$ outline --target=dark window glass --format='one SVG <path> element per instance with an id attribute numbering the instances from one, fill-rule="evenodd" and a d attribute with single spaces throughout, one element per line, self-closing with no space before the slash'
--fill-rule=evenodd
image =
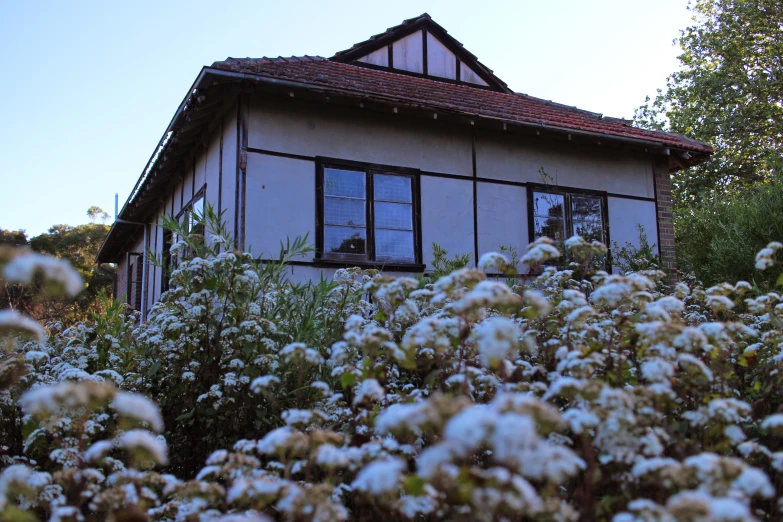
<path id="1" fill-rule="evenodd" d="M 163 264 L 161 272 L 161 292 L 165 292 L 169 290 L 170 286 L 170 276 L 172 268 L 176 261 L 172 256 L 171 252 L 171 248 L 173 245 L 173 233 L 169 230 L 164 230 L 163 234 L 162 257 Z"/>
<path id="2" fill-rule="evenodd" d="M 366 255 L 366 229 L 354 227 L 338 227 L 326 225 L 324 232 L 326 252 L 342 254 Z"/>
<path id="3" fill-rule="evenodd" d="M 532 200 L 533 210 L 533 225 L 534 239 L 545 236 L 554 240 L 557 246 L 562 253 L 564 240 L 574 235 L 578 235 L 589 241 L 595 240 L 606 243 L 604 226 L 603 205 L 603 197 L 573 193 L 556 193 L 534 192 Z"/>
<path id="4" fill-rule="evenodd" d="M 601 198 L 588 196 L 572 196 L 571 201 L 572 217 L 574 233 L 581 236 L 587 240 L 593 240 L 604 242 L 603 227 L 602 204 Z"/>

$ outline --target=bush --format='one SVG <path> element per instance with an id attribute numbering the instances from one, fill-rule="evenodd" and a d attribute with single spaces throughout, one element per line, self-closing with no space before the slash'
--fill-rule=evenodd
<path id="1" fill-rule="evenodd" d="M 612 256 L 612 263 L 614 267 L 619 268 L 622 273 L 638 272 L 644 270 L 665 270 L 666 266 L 655 244 L 650 245 L 644 225 L 637 224 L 638 238 L 638 244 L 627 242 L 622 246 L 613 241 Z"/>
<path id="2" fill-rule="evenodd" d="M 681 271 L 694 273 L 697 278 L 711 285 L 726 281 L 748 280 L 765 290 L 773 288 L 779 272 L 775 271 L 760 273 L 754 269 L 754 254 L 764 247 L 771 238 L 783 237 L 783 183 L 776 180 L 769 183 L 738 189 L 722 197 L 704 201 L 699 207 L 675 208 L 674 221 L 678 262 Z"/>
<path id="3" fill-rule="evenodd" d="M 513 274 L 512 262 L 501 254 L 483 255 L 478 269 L 461 268 L 420 289 L 418 280 L 340 270 L 336 283 L 297 293 L 282 275 L 284 266 L 259 266 L 247 255 L 231 251 L 199 256 L 199 242 L 187 237 L 174 251 L 192 251 L 196 257 L 182 260 L 173 275 L 174 287 L 152 311 L 149 320 L 127 335 L 127 326 L 87 325 L 51 334 L 47 342 L 20 342 L 13 351 L 27 373 L 2 395 L 11 412 L 19 407 L 24 432 L 23 449 L 9 454 L 0 478 L 0 514 L 11 520 L 362 520 L 610 520 L 618 521 L 779 520 L 783 512 L 783 426 L 780 346 L 783 341 L 783 296 L 775 292 L 749 298 L 749 283 L 722 284 L 706 289 L 694 283 L 664 284 L 662 272 L 651 270 L 615 276 L 589 269 L 606 248 L 574 237 L 566 243 L 574 271 L 545 266 L 532 284 L 514 291 L 486 274 Z M 540 238 L 520 260 L 535 269 L 561 254 Z M 782 246 L 774 242 L 759 253 L 757 265 L 768 270 Z M 199 472 L 189 473 L 190 453 L 211 449 Z M 151 470 L 168 459 L 179 478 Z M 147 394 L 161 405 L 162 414 L 135 391 Z M 152 435 L 165 421 L 164 440 Z"/>

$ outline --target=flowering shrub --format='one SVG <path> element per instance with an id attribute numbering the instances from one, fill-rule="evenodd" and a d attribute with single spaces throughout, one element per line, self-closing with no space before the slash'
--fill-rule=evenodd
<path id="1" fill-rule="evenodd" d="M 461 268 L 421 288 L 420 281 L 351 269 L 338 271 L 333 282 L 297 286 L 284 279 L 284 263 L 261 265 L 239 252 L 198 252 L 205 245 L 191 245 L 172 276 L 173 287 L 140 326 L 111 313 L 93 324 L 50 333 L 48 341 L 19 341 L 11 357 L 23 363 L 13 379 L 2 377 L 4 411 L 20 411 L 18 423 L 3 423 L 4 470 L 0 476 L 0 511 L 6 520 L 118 520 L 531 520 L 698 521 L 780 520 L 783 509 L 783 418 L 780 367 L 783 362 L 783 294 L 756 294 L 746 281 L 703 288 L 691 280 L 668 285 L 659 270 L 613 275 L 593 268 L 606 251 L 602 245 L 572 237 L 562 254 L 545 238 L 532 244 L 521 260 L 540 274 L 529 285 L 509 287 L 498 274 L 514 276 L 514 264 L 500 253 L 483 256 L 476 269 Z M 757 260 L 760 269 L 775 265 L 779 245 L 774 242 Z M 564 255 L 570 262 L 565 270 L 542 264 Z M 21 425 L 21 444 L 6 443 Z"/>

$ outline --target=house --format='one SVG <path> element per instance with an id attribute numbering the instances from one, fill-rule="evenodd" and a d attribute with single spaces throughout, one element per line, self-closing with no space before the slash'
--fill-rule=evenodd
<path id="1" fill-rule="evenodd" d="M 291 265 L 291 278 L 304 279 L 332 273 L 339 266 L 371 266 L 406 273 L 422 272 L 431 267 L 433 241 L 453 254 L 470 253 L 475 262 L 481 254 L 509 244 L 523 253 L 528 243 L 541 235 L 562 239 L 576 233 L 606 242 L 636 242 L 636 224 L 642 224 L 670 263 L 673 259 L 673 231 L 671 223 L 670 173 L 705 161 L 713 150 L 708 145 L 679 135 L 638 129 L 628 122 L 515 92 L 426 14 L 406 21 L 329 58 L 313 57 L 227 59 L 203 68 L 175 114 L 101 248 L 97 261 L 118 264 L 118 295 L 143 313 L 159 298 L 167 283 L 161 269 L 145 261 L 144 251 L 162 252 L 166 239 L 158 221 L 163 214 L 182 216 L 209 203 L 224 212 L 237 242 L 260 258 L 276 257 L 281 239 L 309 234 L 318 252 Z"/>

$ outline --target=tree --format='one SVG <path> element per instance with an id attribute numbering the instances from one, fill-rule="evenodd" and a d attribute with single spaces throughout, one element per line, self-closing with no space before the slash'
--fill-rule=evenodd
<path id="1" fill-rule="evenodd" d="M 87 214 L 93 224 L 98 220 L 99 218 L 104 225 L 110 216 L 101 208 L 97 206 L 92 206 L 88 209 Z"/>
<path id="2" fill-rule="evenodd" d="M 0 229 L 0 245 L 7 245 L 15 247 L 24 246 L 28 245 L 28 239 L 25 231 L 23 230 L 13 231 Z"/>
<path id="3" fill-rule="evenodd" d="M 677 41 L 684 52 L 678 57 L 683 68 L 668 77 L 666 89 L 636 111 L 635 121 L 642 126 L 679 133 L 713 144 L 715 153 L 711 160 L 693 169 L 681 172 L 673 178 L 673 195 L 676 203 L 692 204 L 734 188 L 773 178 L 783 169 L 780 151 L 783 147 L 783 3 L 778 0 L 697 0 L 689 7 L 694 13 L 694 24 L 683 31 Z"/>
<path id="4" fill-rule="evenodd" d="M 24 231 L 9 231 L 0 229 L 0 245 L 27 246 L 34 252 L 51 255 L 68 261 L 81 276 L 86 285 L 84 290 L 75 298 L 65 297 L 52 297 L 41 294 L 35 283 L 31 286 L 4 283 L 0 291 L 0 308 L 13 308 L 42 322 L 54 320 L 70 323 L 85 319 L 88 314 L 100 306 L 100 293 L 110 294 L 112 290 L 113 274 L 111 269 L 98 267 L 95 262 L 98 251 L 109 231 L 109 225 L 93 223 L 75 226 L 63 225 L 54 225 L 47 232 L 28 239 Z M 94 206 L 86 212 L 93 221 L 109 216 L 98 207 Z"/>

